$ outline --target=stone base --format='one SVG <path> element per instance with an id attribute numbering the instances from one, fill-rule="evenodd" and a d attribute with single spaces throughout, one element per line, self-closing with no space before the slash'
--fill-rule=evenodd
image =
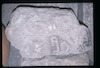
<path id="1" fill-rule="evenodd" d="M 88 57 L 86 53 L 84 53 L 82 54 L 75 55 L 69 56 L 60 56 L 62 57 L 58 56 L 59 57 L 55 56 L 47 56 L 40 59 L 24 58 L 22 58 L 21 61 L 21 66 L 88 66 L 89 65 L 89 61 Z"/>

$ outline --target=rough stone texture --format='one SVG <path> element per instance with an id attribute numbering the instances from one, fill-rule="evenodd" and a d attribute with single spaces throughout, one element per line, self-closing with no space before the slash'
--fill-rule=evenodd
<path id="1" fill-rule="evenodd" d="M 54 55 L 59 56 L 74 54 L 79 54 L 87 51 L 90 50 L 91 46 L 90 44 L 91 40 L 87 37 L 90 36 L 89 31 L 85 26 L 79 24 L 79 23 L 73 12 L 70 10 L 65 10 L 50 8 L 49 9 L 45 8 L 32 8 L 26 7 L 28 8 L 19 7 L 21 8 L 17 8 L 17 10 L 13 12 L 13 14 L 11 16 L 11 20 L 6 29 L 6 34 L 8 39 L 14 47 L 20 50 L 20 53 L 23 58 L 41 58 L 45 56 L 49 56 Z M 24 13 L 23 11 L 24 9 Z"/>
<path id="2" fill-rule="evenodd" d="M 83 14 L 84 12 L 83 17 L 83 22 L 87 25 L 88 25 L 89 28 L 91 33 L 89 34 L 91 34 L 91 38 L 92 44 L 91 43 L 92 49 L 91 50 L 87 52 L 90 60 L 92 63 L 91 63 L 93 66 L 94 61 L 93 57 L 94 59 L 93 55 L 94 57 L 94 44 L 93 46 L 94 41 L 93 36 L 94 36 L 93 27 L 94 29 L 93 24 L 93 3 L 83 3 Z"/>
<path id="3" fill-rule="evenodd" d="M 7 3 L 9 4 L 4 3 L 3 5 L 2 3 L 2 22 L 4 25 L 5 26 L 6 26 L 10 19 L 10 16 L 13 9 L 14 9 L 19 5 L 29 5 L 42 6 L 55 6 L 65 8 L 63 7 L 68 8 L 72 8 L 77 16 L 77 3 Z"/>
<path id="4" fill-rule="evenodd" d="M 24 66 L 67 66 L 65 65 L 70 66 L 85 66 L 89 65 L 89 60 L 87 59 L 89 59 L 86 53 L 82 53 L 82 54 L 75 55 L 63 56 L 46 56 L 41 59 L 36 59 L 26 58 L 22 58 L 21 61 L 22 62 L 21 65 Z"/>
<path id="5" fill-rule="evenodd" d="M 93 3 L 83 3 L 83 13 L 84 11 L 83 18 L 83 22 L 87 25 L 88 25 L 89 28 L 91 32 L 92 37 L 91 35 L 91 39 L 93 42 Z M 93 43 L 92 41 L 92 45 L 93 47 Z"/>

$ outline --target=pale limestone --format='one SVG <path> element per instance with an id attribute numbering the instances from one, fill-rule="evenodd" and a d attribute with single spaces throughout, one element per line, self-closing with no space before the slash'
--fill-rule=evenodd
<path id="1" fill-rule="evenodd" d="M 75 13 L 71 10 L 63 9 L 55 8 L 57 9 L 51 8 L 37 8 L 23 7 L 19 7 L 12 13 L 10 22 L 7 27 L 5 31 L 8 39 L 15 48 L 19 49 L 20 53 L 23 58 L 32 58 L 34 59 L 39 58 L 43 58 L 45 56 L 53 56 L 51 55 L 60 56 L 64 56 L 69 55 L 80 54 L 85 52 L 91 49 L 91 39 L 87 37 L 89 37 L 90 36 L 88 28 L 83 25 L 80 25 L 78 20 L 74 14 Z"/>

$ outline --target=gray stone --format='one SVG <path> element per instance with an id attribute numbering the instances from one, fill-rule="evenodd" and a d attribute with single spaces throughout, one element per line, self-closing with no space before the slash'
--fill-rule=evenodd
<path id="1" fill-rule="evenodd" d="M 82 54 L 75 55 L 63 56 L 58 57 L 54 56 L 47 56 L 41 59 L 37 59 L 27 58 L 23 58 L 21 59 L 22 63 L 21 61 L 21 66 L 88 66 L 89 64 L 89 60 L 87 59 L 89 59 L 86 53 L 82 53 Z"/>
<path id="2" fill-rule="evenodd" d="M 83 17 L 83 21 L 87 26 L 88 24 L 89 30 L 90 28 L 91 35 L 92 45 L 91 43 L 92 48 L 89 52 L 88 50 L 89 60 L 93 63 L 89 63 L 93 65 L 94 61 L 93 57 L 94 59 L 94 43 L 93 45 L 94 41 L 94 38 L 93 40 L 94 34 L 93 30 L 94 32 L 93 27 L 94 29 L 93 24 L 94 23 L 96 22 L 93 22 L 93 3 L 83 3 L 83 11 L 84 13 Z"/>
<path id="3" fill-rule="evenodd" d="M 80 25 L 79 22 L 74 13 L 72 10 L 63 9 L 55 8 L 57 9 L 51 8 L 37 8 L 23 7 L 19 7 L 12 13 L 10 22 L 7 27 L 5 32 L 6 32 L 7 37 L 9 41 L 10 41 L 13 46 L 19 50 L 22 57 L 25 58 L 32 58 L 34 59 L 39 58 L 43 58 L 45 56 L 53 56 L 51 55 L 62 56 L 71 55 L 84 53 L 85 52 L 91 49 L 91 40 L 88 38 L 89 34 L 89 30 L 84 25 Z"/>
<path id="4" fill-rule="evenodd" d="M 7 67 L 8 65 L 9 67 L 12 66 L 21 66 L 21 56 L 18 49 L 17 49 L 11 45 L 10 44 L 10 49 L 8 61 Z"/>

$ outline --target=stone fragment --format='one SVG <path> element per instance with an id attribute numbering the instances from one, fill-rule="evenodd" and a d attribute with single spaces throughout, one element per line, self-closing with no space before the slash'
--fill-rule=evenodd
<path id="1" fill-rule="evenodd" d="M 85 52 L 91 49 L 91 44 L 90 46 L 91 40 L 88 36 L 89 36 L 89 29 L 83 25 L 80 25 L 78 20 L 73 11 L 71 10 L 55 8 L 42 8 L 22 7 L 18 7 L 11 15 L 10 23 L 7 26 L 5 31 L 8 39 L 14 47 L 18 49 L 19 50 L 22 57 L 27 58 L 33 58 L 33 59 L 37 58 L 41 58 L 45 56 L 56 55 L 58 56 L 74 54 L 80 54 Z"/>

